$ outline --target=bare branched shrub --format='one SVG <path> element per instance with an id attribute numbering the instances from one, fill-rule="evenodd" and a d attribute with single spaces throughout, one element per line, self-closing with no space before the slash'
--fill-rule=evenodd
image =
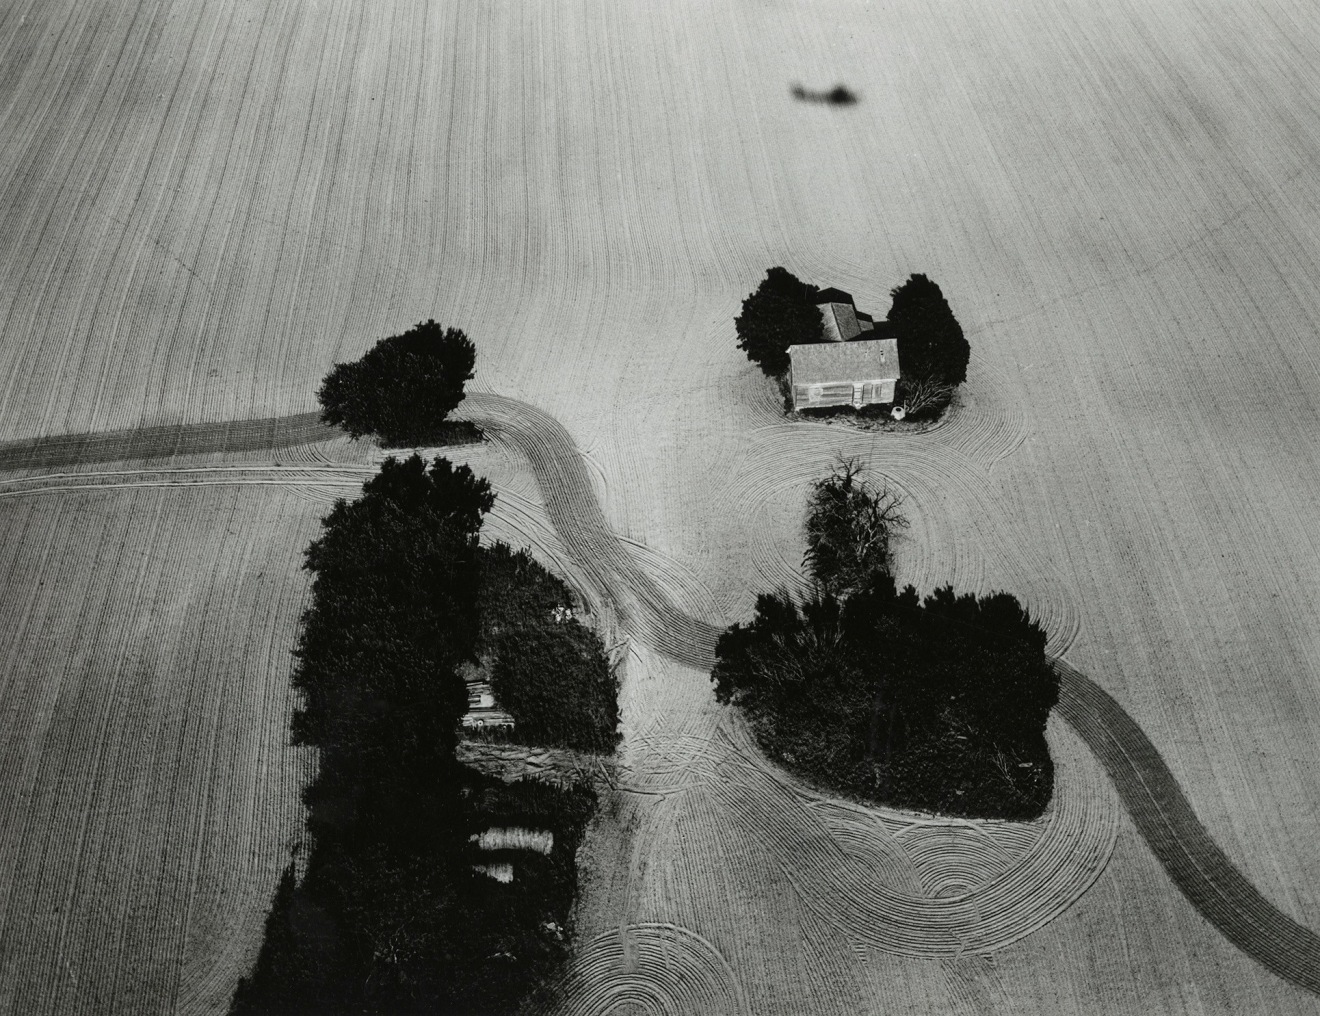
<path id="1" fill-rule="evenodd" d="M 948 405 L 954 393 L 954 386 L 943 383 L 932 377 L 905 377 L 900 381 L 901 389 L 901 402 L 908 416 L 919 416 L 925 413 L 938 412 Z"/>
<path id="2" fill-rule="evenodd" d="M 902 497 L 888 489 L 887 482 L 878 488 L 861 477 L 862 468 L 855 458 L 840 457 L 829 476 L 815 482 L 809 500 L 806 525 L 807 545 L 804 561 L 817 583 L 835 595 L 844 596 L 862 588 L 874 571 L 890 571 L 890 540 L 894 529 L 907 527 L 908 521 L 900 512 Z"/>

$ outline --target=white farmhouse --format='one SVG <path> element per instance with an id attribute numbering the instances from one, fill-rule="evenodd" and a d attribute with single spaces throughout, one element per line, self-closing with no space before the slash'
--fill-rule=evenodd
<path id="1" fill-rule="evenodd" d="M 795 410 L 851 405 L 855 408 L 876 404 L 888 404 L 894 402 L 896 381 L 901 377 L 897 340 L 891 337 L 878 338 L 888 332 L 885 322 L 877 329 L 871 316 L 857 311 L 852 297 L 844 291 L 831 288 L 817 293 L 817 307 L 821 313 L 825 342 L 789 346 L 790 366 L 789 378 Z"/>

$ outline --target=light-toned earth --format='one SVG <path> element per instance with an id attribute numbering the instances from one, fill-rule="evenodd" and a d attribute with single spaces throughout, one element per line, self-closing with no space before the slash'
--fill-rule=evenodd
<path id="1" fill-rule="evenodd" d="M 756 590 L 799 581 L 803 487 L 840 450 L 854 450 L 905 492 L 913 525 L 897 556 L 904 581 L 1016 592 L 1053 632 L 1052 648 L 1114 695 L 1156 745 L 1210 835 L 1267 900 L 1301 925 L 1320 926 L 1320 562 L 1319 267 L 1320 204 L 1310 183 L 1320 154 L 1320 23 L 1304 2 L 1021 3 L 1015 5 L 693 2 L 654 5 L 195 0 L 17 0 L 0 8 L 0 440 L 304 414 L 327 367 L 428 316 L 467 329 L 480 350 L 476 389 L 522 400 L 560 421 L 584 457 L 607 522 L 668 602 L 711 625 L 746 617 Z M 12 1012 L 218 1012 L 252 958 L 277 876 L 298 833 L 297 787 L 310 761 L 287 748 L 288 660 L 307 586 L 298 558 L 331 498 L 353 492 L 376 455 L 342 440 L 278 449 L 233 451 L 9 470 L 0 477 L 0 1010 Z M 996 881 L 986 857 L 1026 857 L 1031 836 L 904 821 L 821 801 L 758 764 L 735 717 L 715 705 L 705 675 L 637 641 L 625 688 L 625 761 L 664 796 L 621 790 L 587 840 L 579 968 L 565 984 L 570 1011 L 1318 1013 L 1320 1001 L 1243 954 L 1179 894 L 1077 738 L 1052 722 L 1063 807 L 1095 818 L 1090 888 L 1031 934 L 939 955 L 886 947 L 830 879 L 856 870 L 913 899 L 944 900 Z M 967 385 L 947 425 L 917 437 L 784 424 L 772 389 L 732 345 L 737 303 L 771 264 L 854 293 L 861 308 L 883 315 L 889 288 L 919 270 L 941 283 L 975 350 Z M 469 454 L 501 492 L 489 532 L 527 543 L 584 587 L 592 577 L 555 531 L 524 451 L 500 439 Z M 862 97 L 846 110 L 792 102 L 788 86 L 829 87 L 839 80 Z M 957 916 L 955 930 L 994 924 L 995 913 Z"/>

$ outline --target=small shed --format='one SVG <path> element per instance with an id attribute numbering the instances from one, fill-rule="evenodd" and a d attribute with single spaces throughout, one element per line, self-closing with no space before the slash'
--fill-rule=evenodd
<path id="1" fill-rule="evenodd" d="M 866 405 L 893 403 L 900 370 L 897 341 L 892 339 L 859 340 L 793 345 L 789 347 L 790 365 L 789 377 L 795 410 L 851 405 L 856 409 Z"/>

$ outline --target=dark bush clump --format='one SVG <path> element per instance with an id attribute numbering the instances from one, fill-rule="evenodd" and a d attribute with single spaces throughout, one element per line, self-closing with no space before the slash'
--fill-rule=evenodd
<path id="1" fill-rule="evenodd" d="M 842 600 L 825 591 L 799 604 L 785 593 L 760 596 L 752 623 L 732 626 L 719 640 L 714 678 L 718 698 L 742 706 L 766 751 L 789 768 L 826 787 L 880 803 L 960 816 L 1026 819 L 1040 815 L 1050 798 L 1053 772 L 1044 735 L 1046 719 L 1057 700 L 1058 678 L 1044 655 L 1045 635 L 1011 595 L 958 596 L 947 586 L 921 600 L 911 585 L 899 593 L 889 575 L 877 571 L 869 588 Z"/>
<path id="2" fill-rule="evenodd" d="M 550 626 L 528 626 L 504 632 L 497 641 L 492 683 L 495 698 L 516 720 L 511 737 L 517 742 L 599 753 L 612 753 L 619 740 L 618 684 L 598 635 L 574 619 Z"/>
<path id="3" fill-rule="evenodd" d="M 819 288 L 803 282 L 782 267 L 769 268 L 766 277 L 742 303 L 742 311 L 735 320 L 739 346 L 753 363 L 757 363 L 767 376 L 778 377 L 786 374 L 790 368 L 789 345 L 822 342 L 824 335 L 822 319 L 814 300 Z"/>
<path id="4" fill-rule="evenodd" d="M 521 743 L 604 753 L 612 752 L 619 742 L 618 684 L 599 635 L 576 619 L 575 599 L 566 584 L 534 560 L 526 551 L 513 552 L 506 544 L 497 543 L 481 551 L 481 635 L 484 654 L 493 660 L 491 683 L 496 702 L 516 720 L 509 739 Z"/>
<path id="5" fill-rule="evenodd" d="M 410 447 L 445 444 L 463 440 L 472 427 L 446 423 L 446 418 L 464 398 L 464 385 L 474 376 L 475 348 L 463 331 L 427 320 L 405 333 L 382 339 L 357 361 L 336 364 L 317 392 L 324 423 L 344 428 L 353 438 L 374 434 L 384 447 Z"/>
<path id="6" fill-rule="evenodd" d="M 907 527 L 908 522 L 900 512 L 901 499 L 885 487 L 875 488 L 861 476 L 861 467 L 855 459 L 841 458 L 830 475 L 814 483 L 809 500 L 806 528 L 807 546 L 804 559 L 816 581 L 825 589 L 836 595 L 846 595 L 865 585 L 873 571 L 890 571 L 890 541 L 894 529 Z"/>
<path id="7" fill-rule="evenodd" d="M 896 330 L 903 381 L 910 387 L 920 384 L 949 389 L 950 396 L 954 387 L 964 382 L 970 357 L 970 346 L 939 286 L 923 274 L 913 274 L 906 282 L 891 291 L 892 303 L 887 322 Z"/>
<path id="8" fill-rule="evenodd" d="M 717 698 L 742 706 L 767 752 L 793 770 L 826 787 L 877 802 L 954 815 L 1020 819 L 1038 816 L 1050 800 L 1053 771 L 1044 734 L 1049 712 L 1058 700 L 1058 677 L 1045 656 L 1046 635 L 1012 595 L 959 596 L 947 585 L 921 600 L 912 585 L 899 592 L 890 571 L 890 541 L 894 527 L 905 526 L 897 498 L 863 480 L 857 463 L 843 458 L 830 475 L 814 483 L 808 505 L 806 562 L 816 583 L 816 594 L 798 603 L 786 592 L 760 595 L 751 624 L 732 626 L 718 639 L 714 672 Z"/>

